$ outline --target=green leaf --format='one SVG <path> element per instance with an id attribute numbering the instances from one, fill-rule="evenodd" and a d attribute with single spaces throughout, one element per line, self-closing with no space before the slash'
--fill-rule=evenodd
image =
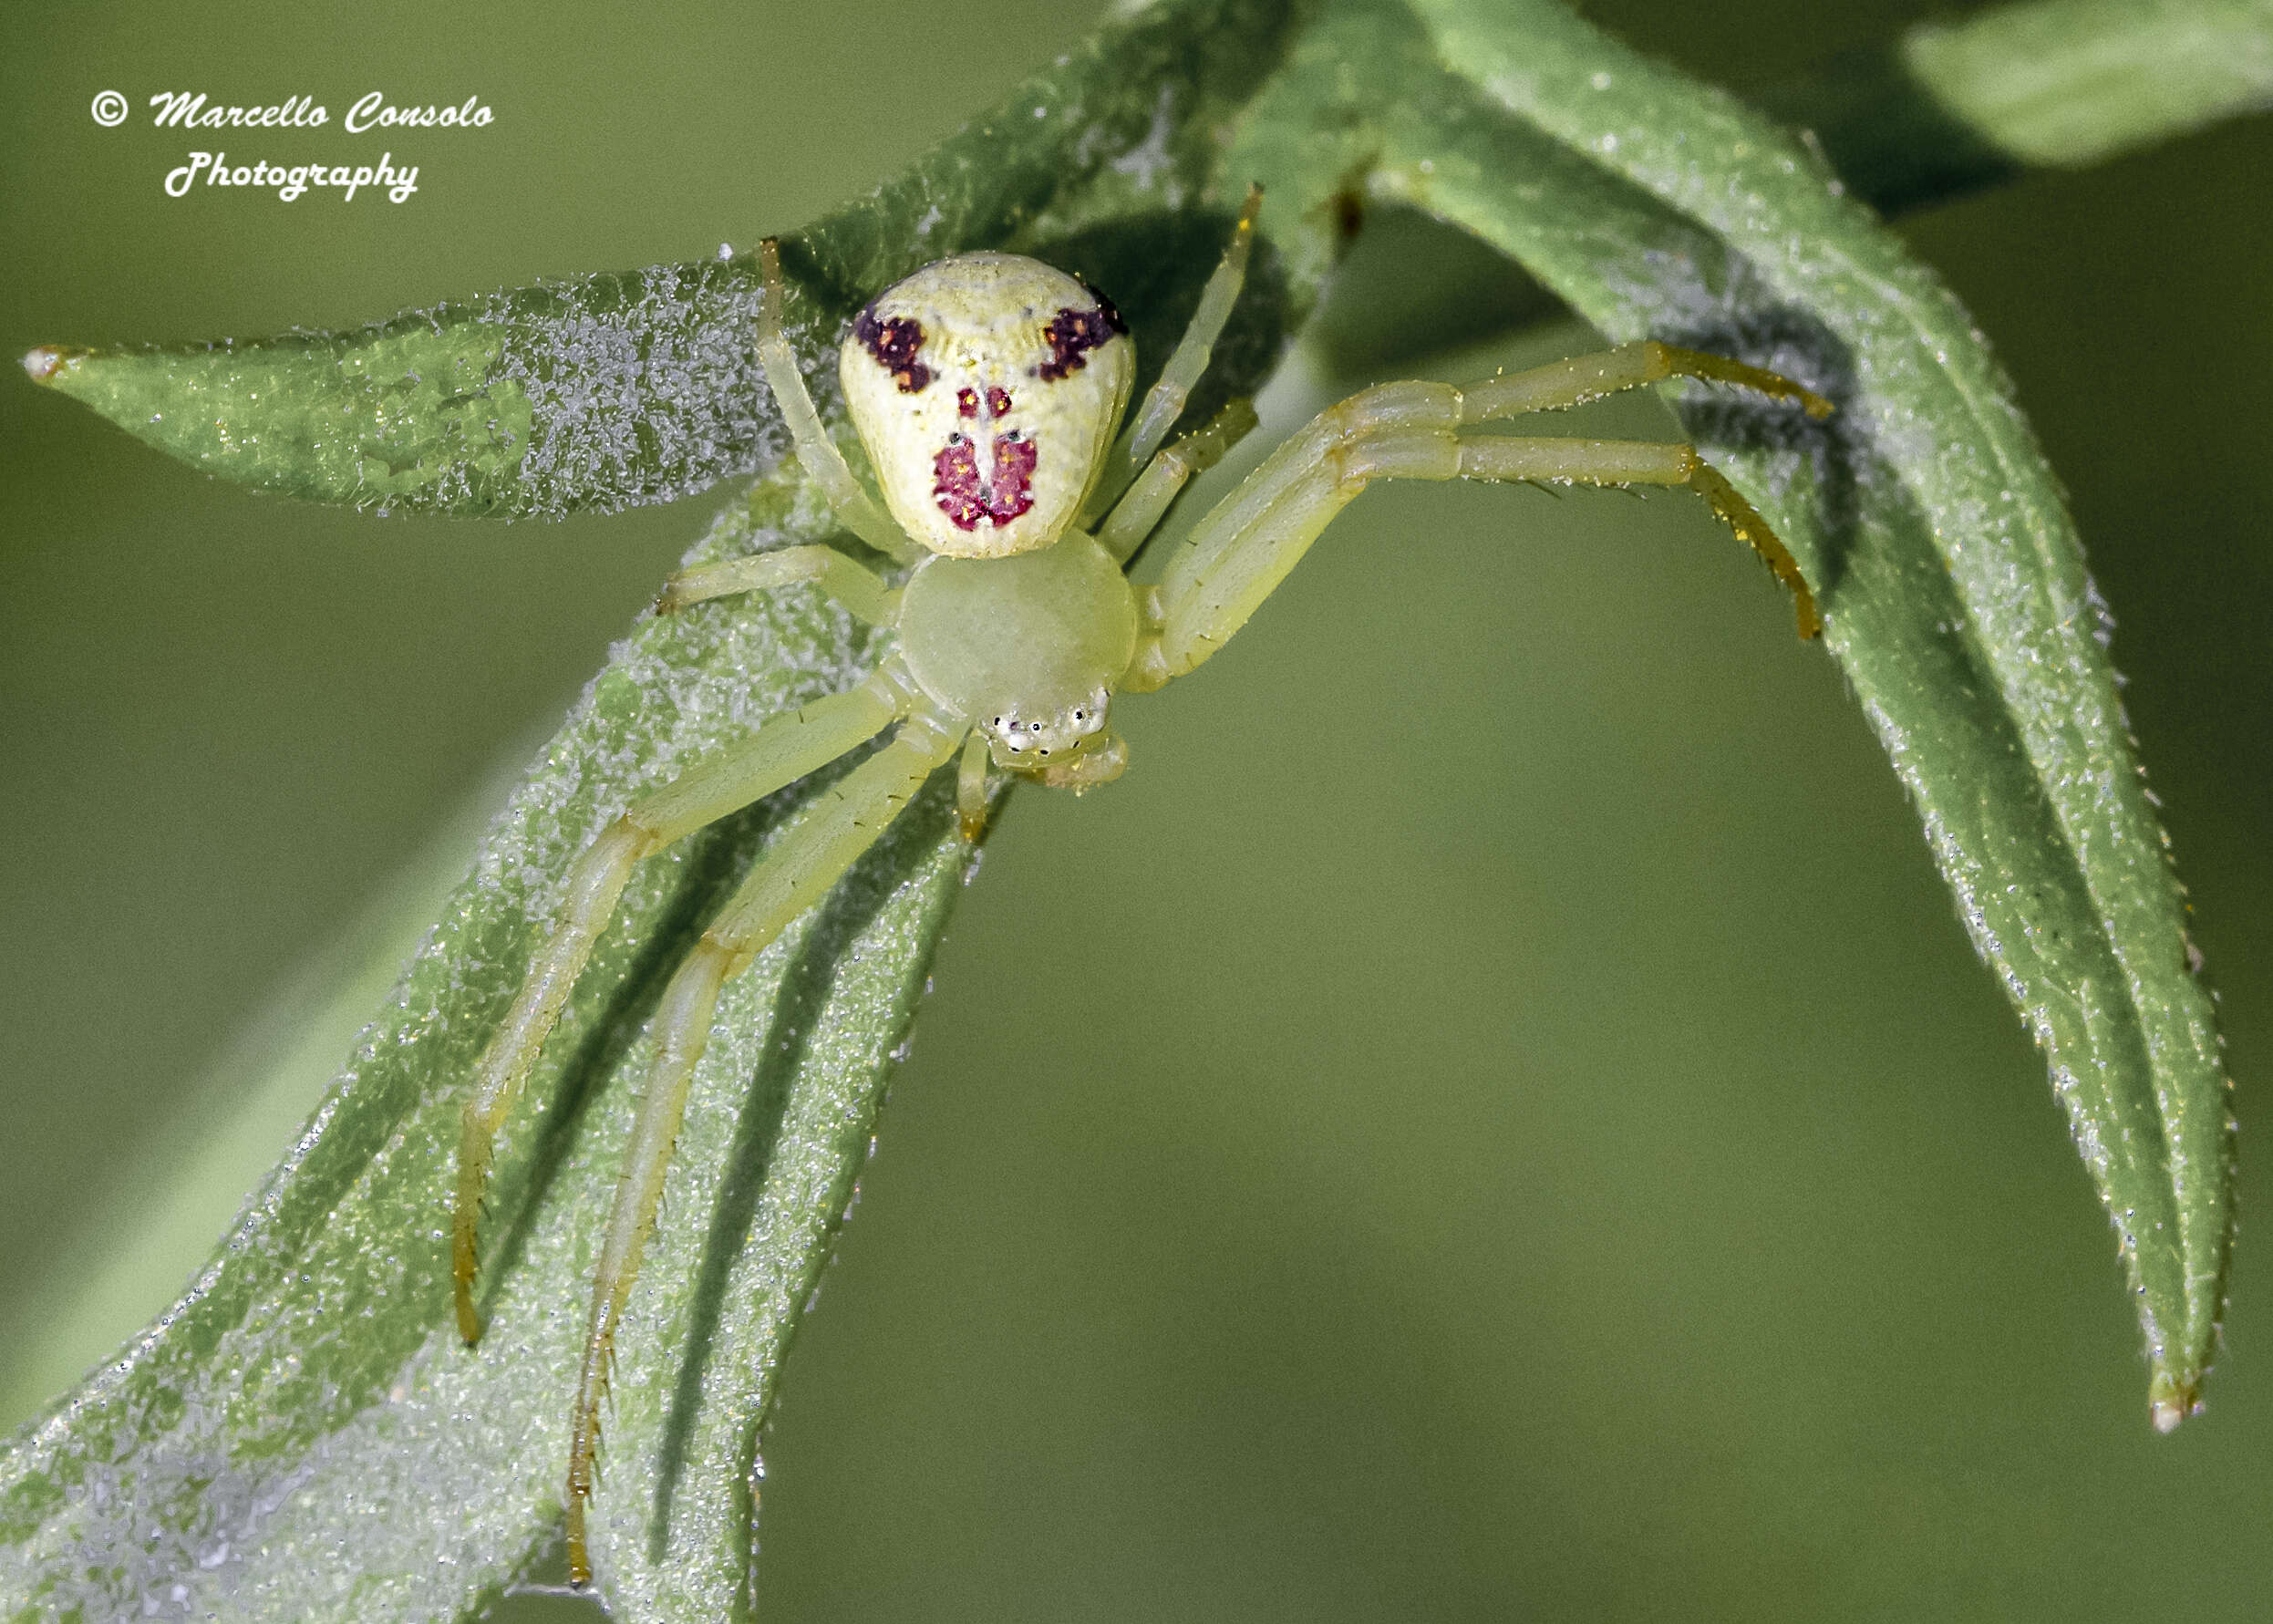
<path id="1" fill-rule="evenodd" d="M 1472 231 L 1619 338 L 1646 333 L 1757 358 L 1817 384 L 1843 409 L 1824 432 L 1733 399 L 1684 396 L 1689 428 L 1789 539 L 1831 614 L 1830 644 L 1911 791 L 1969 929 L 2043 1045 L 2136 1285 L 2158 1420 L 2185 1413 L 2213 1349 L 2229 1244 L 2231 1127 L 2209 1006 L 2192 975 L 2176 888 L 2124 734 L 2095 600 L 2050 476 L 1962 311 L 1809 157 L 1770 125 L 1610 44 L 1546 0 L 1348 0 L 1314 8 L 1189 0 L 1123 22 L 873 197 L 785 242 L 794 336 L 816 359 L 860 299 L 920 262 L 976 245 L 1038 253 L 1111 292 L 1154 367 L 1195 298 L 1248 180 L 1271 186 L 1255 275 L 1197 410 L 1254 385 L 1315 299 L 1353 217 L 1370 202 L 1404 202 Z M 586 1285 L 645 1058 L 643 1024 L 678 952 L 814 784 L 800 785 L 641 868 L 534 1081 L 492 1195 L 490 1336 L 468 1352 L 449 1329 L 446 1199 L 462 1083 L 513 991 L 567 863 L 623 802 L 785 707 L 850 684 L 874 655 L 853 623 L 800 591 L 640 623 L 535 768 L 306 1133 L 180 1306 L 0 1455 L 0 1617 L 113 1619 L 158 1599 L 222 1619 L 437 1618 L 472 1610 L 552 1544 Z M 660 1229 L 632 1303 L 594 1534 L 603 1580 L 623 1618 L 711 1619 L 747 1612 L 756 1437 L 789 1339 L 850 1192 L 965 858 L 937 785 L 833 895 L 730 988 L 697 1081 Z M 732 259 L 508 294 L 349 334 L 124 357 L 35 352 L 49 380 L 194 463 L 269 488 L 371 504 L 538 514 L 662 499 L 776 458 L 779 436 L 748 352 L 749 264 Z M 799 479 L 778 472 L 730 503 L 696 554 L 713 558 L 824 537 L 833 527 Z"/>
<path id="2" fill-rule="evenodd" d="M 516 988 L 567 864 L 621 804 L 783 709 L 852 684 L 875 657 L 861 627 L 803 588 L 641 622 L 531 772 L 308 1129 L 179 1306 L 0 1454 L 0 1619 L 139 1617 L 147 1599 L 226 1619 L 430 1619 L 468 1613 L 557 1545 L 567 1419 L 598 1236 L 646 1063 L 644 1024 L 679 953 L 824 773 L 642 865 L 533 1078 L 491 1195 L 485 1340 L 470 1352 L 450 1329 L 447 1200 L 464 1081 Z M 601 1580 L 620 1617 L 710 1620 L 747 1611 L 757 1438 L 783 1353 L 864 1160 L 883 1089 L 968 856 L 938 784 L 832 895 L 728 989 L 696 1083 L 666 1200 L 624 1335 L 592 1537 Z M 128 418 L 160 398 L 167 423 L 203 425 L 170 449 L 281 487 L 370 501 L 538 512 L 655 496 L 772 454 L 753 429 L 728 455 L 648 435 L 656 370 L 626 362 L 615 399 L 585 419 L 620 457 L 587 450 L 515 476 L 496 428 L 544 345 L 591 367 L 629 341 L 605 313 L 670 311 L 694 352 L 730 358 L 663 403 L 708 433 L 769 399 L 749 359 L 747 264 L 587 279 L 329 339 L 302 336 L 183 356 L 64 362 L 53 381 Z M 1206 195 L 1208 137 L 1277 54 L 1286 11 L 1229 5 L 1202 30 L 1169 14 L 1106 35 L 873 197 L 783 243 L 797 289 L 790 326 L 817 357 L 866 293 L 928 259 L 980 243 L 1028 249 L 1110 287 L 1156 371 L 1224 247 L 1236 204 Z M 835 527 L 790 465 L 728 504 L 693 556 L 722 557 L 831 536 Z M 1256 387 L 1310 298 L 1262 264 L 1197 409 Z M 527 392 L 537 448 L 569 446 L 561 418 Z M 387 435 L 392 485 L 370 485 L 356 459 Z M 325 413 L 362 426 L 329 443 Z"/>
<path id="3" fill-rule="evenodd" d="M 2273 103 L 2273 5 L 2265 0 L 2032 0 L 1917 26 L 1876 49 L 1845 54 L 1762 94 L 1762 107 L 1783 122 L 1807 130 L 1851 191 L 1885 213 L 1943 200 L 2013 177 L 2028 166 L 2074 167 L 2097 162 Z"/>
<path id="4" fill-rule="evenodd" d="M 551 516 L 669 501 L 772 464 L 786 444 L 748 340 L 757 286 L 754 255 L 746 253 L 625 273 L 595 274 L 410 312 L 360 330 L 120 353 L 50 346 L 25 357 L 32 376 L 185 462 L 256 488 L 362 507 L 506 516 Z M 1887 51 L 1782 88 L 1771 99 L 1786 119 L 1815 126 L 1848 182 L 1877 207 L 1908 206 L 2012 175 L 2022 164 L 2090 162 L 2273 99 L 2273 5 L 2259 0 L 2042 0 L 1913 31 Z M 1217 182 L 1210 120 L 1236 113 L 1302 25 L 1290 5 L 1250 1 L 1172 8 L 1112 36 L 1114 60 L 1084 54 L 968 128 L 868 202 L 815 226 L 787 268 L 824 325 L 918 264 L 965 249 L 1013 243 L 1054 212 L 1059 230 L 1124 233 L 1141 217 L 1192 241 L 1173 216 L 1199 182 Z M 1359 158 L 1375 115 L 1360 92 L 1349 99 L 1345 154 Z"/>
<path id="5" fill-rule="evenodd" d="M 405 314 L 361 330 L 113 353 L 49 346 L 25 357 L 33 378 L 86 404 L 141 440 L 212 474 L 273 491 L 375 509 L 548 517 L 669 501 L 773 463 L 786 443 L 747 340 L 758 285 L 754 256 L 743 254 L 545 284 Z M 2273 5 L 2259 0 L 2041 0 L 1914 30 L 1884 53 L 1834 64 L 1822 76 L 1779 88 L 1770 100 L 1786 119 L 1813 126 L 1849 184 L 1879 208 L 1907 207 L 2011 176 L 2023 165 L 2092 162 L 2273 99 Z M 1300 25 L 1288 5 L 1251 2 L 1202 6 L 1182 36 L 1156 23 L 1111 35 L 1121 58 L 1079 57 L 946 143 L 924 164 L 810 233 L 811 257 L 789 267 L 825 322 L 917 264 L 968 247 L 1003 245 L 1080 192 L 1093 222 L 1125 231 L 1136 212 L 1173 215 L 1200 177 L 1214 181 L 1208 119 L 1237 110 Z M 1519 292 L 1497 289 L 1483 298 L 1536 316 Z"/>
<path id="6" fill-rule="evenodd" d="M 2131 148 L 2273 104 L 2273 5 L 2267 0 L 2036 0 L 1918 28 L 1904 40 L 1900 54 L 1912 77 L 1952 115 L 2000 150 L 2031 165 L 2071 167 L 2100 161 Z"/>
<path id="7" fill-rule="evenodd" d="M 477 1351 L 459 1347 L 448 1326 L 447 1196 L 462 1081 L 522 974 L 533 926 L 551 908 L 562 866 L 621 802 L 773 711 L 845 685 L 868 653 L 839 615 L 787 594 L 739 613 L 647 620 L 615 657 L 522 788 L 317 1115 L 182 1303 L 0 1458 L 0 1617 L 119 1618 L 181 1588 L 197 1611 L 234 1619 L 449 1617 L 496 1588 L 552 1541 L 585 1287 L 645 1055 L 639 1028 L 674 957 L 791 809 L 780 797 L 645 866 L 555 1037 L 492 1202 L 492 1329 Z M 718 1617 L 740 1583 L 736 1546 L 719 1530 L 746 1528 L 746 1483 L 762 1399 L 863 1156 L 891 1052 L 902 1039 L 965 859 L 936 795 L 910 812 L 836 895 L 729 989 L 674 1173 L 673 1204 L 686 1220 L 659 1231 L 623 1357 L 604 1526 L 616 1578 L 653 1618 L 675 1592 L 689 1616 Z M 828 524 L 788 481 L 768 481 L 721 517 L 708 544 L 736 548 L 825 534 Z"/>
<path id="8" fill-rule="evenodd" d="M 754 253 L 577 278 L 404 314 L 361 330 L 111 354 L 53 346 L 25 357 L 33 377 L 193 467 L 267 491 L 383 510 L 548 517 L 670 501 L 775 463 L 787 443 L 751 340 L 759 280 Z M 1226 216 L 1200 211 L 1214 126 L 1245 102 L 1295 27 L 1290 7 L 1266 0 L 1170 8 L 1100 36 L 862 202 L 783 241 L 793 329 L 833 331 L 872 293 L 928 261 L 976 247 L 1022 247 L 1109 284 L 1135 327 L 1171 335 L 1145 352 L 1155 368 L 1196 296 L 1188 270 L 1219 253 Z M 1263 366 L 1299 310 L 1274 308 L 1266 278 L 1231 337 L 1233 372 Z M 825 412 L 834 405 L 832 368 L 812 378 Z"/>
<path id="9" fill-rule="evenodd" d="M 2108 623 L 2051 476 L 1979 336 L 1954 298 L 1801 147 L 1767 121 L 1607 40 L 1546 0 L 1416 0 L 1409 15 L 1355 5 L 1328 12 L 1248 117 L 1234 158 L 1311 229 L 1280 247 L 1301 271 L 1330 259 L 1329 213 L 1353 187 L 1433 212 L 1503 249 L 1613 338 L 1655 336 L 1751 359 L 1813 384 L 1841 409 L 1821 432 L 1790 414 L 1692 389 L 1679 402 L 1690 430 L 1785 536 L 1829 612 L 1828 643 L 1913 798 L 1968 929 L 2046 1053 L 2079 1148 L 2113 1218 L 2146 1338 L 2152 1416 L 2167 1430 L 2191 1411 L 2215 1348 L 2231 1250 L 2233 1128 L 2218 1040 L 2163 838 L 2128 738 L 2106 646 Z"/>

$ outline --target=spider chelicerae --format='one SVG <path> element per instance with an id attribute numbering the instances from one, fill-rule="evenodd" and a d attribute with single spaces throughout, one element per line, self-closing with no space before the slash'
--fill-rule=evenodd
<path id="1" fill-rule="evenodd" d="M 584 1526 L 614 1339 L 653 1225 L 694 1070 L 707 1045 L 718 991 L 842 877 L 933 773 L 954 760 L 964 836 L 983 833 L 991 765 L 1034 783 L 1080 791 L 1119 777 L 1128 756 L 1109 719 L 1116 694 L 1153 690 L 1199 667 L 1246 622 L 1341 508 L 1375 479 L 1462 479 L 1610 486 L 1688 485 L 1793 591 L 1803 637 L 1821 630 L 1813 595 L 1790 554 L 1751 505 L 1688 444 L 1464 433 L 1472 425 L 1575 405 L 1674 376 L 1742 385 L 1824 418 L 1831 403 L 1796 383 L 1741 362 L 1648 340 L 1462 387 L 1411 380 L 1371 387 L 1317 415 L 1190 529 L 1155 586 L 1136 586 L 1123 572 L 1180 492 L 1256 424 L 1252 406 L 1240 400 L 1163 450 L 1243 286 L 1260 197 L 1251 191 L 1226 253 L 1162 375 L 1118 437 L 1135 375 L 1134 346 L 1113 305 L 1075 277 L 1029 257 L 981 252 L 935 262 L 877 295 L 853 321 L 838 357 L 846 404 L 880 485 L 881 507 L 825 434 L 781 326 L 785 293 L 774 243 L 765 243 L 757 352 L 803 466 L 844 528 L 905 569 L 894 581 L 829 545 L 797 546 L 686 571 L 667 583 L 657 607 L 667 613 L 712 598 L 809 582 L 893 637 L 892 652 L 861 685 L 785 715 L 624 811 L 574 864 L 558 917 L 478 1071 L 463 1117 L 454 1212 L 453 1263 L 459 1329 L 470 1343 L 481 1334 L 473 1298 L 479 1211 L 500 1131 L 638 860 L 891 732 L 888 741 L 805 810 L 713 920 L 671 978 L 653 1021 L 654 1060 L 604 1241 L 573 1407 L 565 1494 L 571 1579 L 591 1577 Z"/>

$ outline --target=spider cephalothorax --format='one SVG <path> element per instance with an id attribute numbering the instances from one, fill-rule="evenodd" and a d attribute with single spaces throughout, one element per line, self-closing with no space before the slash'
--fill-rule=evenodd
<path id="1" fill-rule="evenodd" d="M 811 583 L 890 636 L 887 656 L 866 682 L 770 720 L 753 738 L 631 803 L 566 875 L 560 915 L 482 1060 L 463 1118 L 453 1245 L 459 1325 L 475 1340 L 476 1227 L 495 1139 L 637 861 L 892 732 L 782 833 L 675 972 L 655 1016 L 655 1061 L 597 1267 L 564 1495 L 571 1577 L 590 1577 L 585 1520 L 611 1350 L 662 1195 L 665 1173 L 718 991 L 842 875 L 934 772 L 960 756 L 956 794 L 966 834 L 976 841 L 987 817 L 989 764 L 1045 786 L 1080 791 L 1119 775 L 1128 753 L 1106 720 L 1115 693 L 1153 689 L 1201 665 L 1241 627 L 1347 502 L 1381 477 L 1690 487 L 1766 558 L 1798 598 L 1803 636 L 1818 626 L 1805 580 L 1756 512 L 1689 446 L 1468 432 L 1491 420 L 1562 408 L 1675 375 L 1739 383 L 1823 416 L 1831 406 L 1802 387 L 1742 363 L 1648 341 L 1462 388 L 1434 383 L 1381 384 L 1331 408 L 1293 436 L 1183 538 L 1154 586 L 1136 587 L 1123 571 L 1187 481 L 1255 423 L 1245 401 L 1162 450 L 1239 293 L 1260 195 L 1251 191 L 1234 241 L 1186 332 L 1126 432 L 1115 440 L 1134 375 L 1134 346 L 1111 305 L 1075 278 L 1031 259 L 987 252 L 936 262 L 878 295 L 854 319 L 839 357 L 844 393 L 889 513 L 863 489 L 820 421 L 781 324 L 784 294 L 774 243 L 766 243 L 758 353 L 801 461 L 845 529 L 908 571 L 893 581 L 831 545 L 795 546 L 703 566 L 674 578 L 657 606 L 667 612 L 732 594 Z"/>
<path id="2" fill-rule="evenodd" d="M 914 681 L 927 695 L 967 716 L 998 766 L 1018 771 L 1059 765 L 1102 742 L 1111 695 L 1129 668 L 1140 631 L 1138 605 L 1118 564 L 1093 538 L 1077 533 L 1049 548 L 998 561 L 935 557 L 922 562 L 904 588 L 899 626 L 902 657 Z"/>
<path id="3" fill-rule="evenodd" d="M 1068 274 L 1027 257 L 992 253 L 969 254 L 925 267 L 876 296 L 856 317 L 840 352 L 840 375 L 853 422 L 871 456 L 887 509 L 910 536 L 935 553 L 989 559 L 1048 547 L 1074 520 L 1100 470 L 1129 395 L 1134 368 L 1133 347 L 1113 305 Z"/>

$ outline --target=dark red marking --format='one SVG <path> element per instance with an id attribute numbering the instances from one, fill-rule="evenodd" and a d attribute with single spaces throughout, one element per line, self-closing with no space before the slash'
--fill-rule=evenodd
<path id="1" fill-rule="evenodd" d="M 959 435 L 935 458 L 935 497 L 941 511 L 961 530 L 972 531 L 984 520 L 998 527 L 1006 525 L 1029 511 L 1032 505 L 1029 485 L 1037 461 L 1037 448 L 1033 440 L 1008 434 L 993 439 L 993 481 L 991 485 L 981 477 L 975 445 Z"/>
<path id="2" fill-rule="evenodd" d="M 996 418 L 1007 416 L 1012 409 L 1012 398 L 1007 391 L 997 387 L 990 387 L 987 391 L 987 400 L 989 415 Z"/>
<path id="3" fill-rule="evenodd" d="M 893 377 L 901 393 L 918 393 L 931 382 L 932 371 L 916 358 L 925 337 L 922 326 L 914 317 L 879 319 L 873 303 L 860 312 L 853 326 L 853 336 Z"/>
<path id="4" fill-rule="evenodd" d="M 1100 296 L 1097 307 L 1086 310 L 1070 307 L 1060 309 L 1045 328 L 1042 336 L 1052 350 L 1051 359 L 1038 367 L 1037 377 L 1055 382 L 1085 367 L 1087 352 L 1103 346 L 1116 336 L 1127 333 L 1127 326 L 1111 302 Z"/>
<path id="5" fill-rule="evenodd" d="M 1013 404 L 1011 396 L 1001 388 L 991 386 L 987 390 L 987 415 L 992 419 L 1008 415 Z M 978 397 L 975 390 L 966 388 L 957 391 L 958 416 L 966 419 L 976 418 L 978 414 Z"/>
<path id="6" fill-rule="evenodd" d="M 976 417 L 977 412 L 977 397 L 973 389 L 966 388 L 959 390 L 957 394 L 958 412 L 960 417 L 966 419 Z"/>

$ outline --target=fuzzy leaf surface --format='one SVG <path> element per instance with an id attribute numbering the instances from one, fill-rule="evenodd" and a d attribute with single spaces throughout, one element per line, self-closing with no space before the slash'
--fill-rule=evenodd
<path id="1" fill-rule="evenodd" d="M 1910 794 L 1968 931 L 2046 1055 L 2077 1146 L 2112 1218 L 2145 1338 L 2153 1419 L 2166 1429 L 2190 1413 L 2215 1350 L 2231 1255 L 2234 1135 L 2222 1050 L 2176 880 L 2125 722 L 2108 648 L 2110 626 L 2054 479 L 1982 339 L 1953 296 L 1797 140 L 1735 103 L 1622 47 L 1548 0 L 1415 0 L 1410 9 L 1331 5 L 1244 122 L 1233 165 L 1263 180 L 1306 229 L 1280 243 L 1299 276 L 1331 261 L 1331 222 L 1359 199 L 1400 201 L 1467 229 L 1510 255 L 1613 339 L 1652 337 L 1750 360 L 1808 383 L 1839 407 L 1825 425 L 1725 392 L 1685 388 L 1676 404 L 1691 435 L 1787 539 L 1827 612 L 1827 642 Z"/>
<path id="2" fill-rule="evenodd" d="M 649 1053 L 645 1026 L 677 959 L 827 771 L 640 865 L 508 1129 L 485 1229 L 484 1340 L 469 1351 L 451 1329 L 448 1196 L 466 1081 L 515 991 L 572 860 L 626 802 L 790 707 L 855 684 L 875 662 L 874 636 L 803 586 L 640 621 L 515 792 L 477 861 L 305 1132 L 176 1308 L 0 1452 L 0 1619 L 106 1620 L 160 1606 L 232 1621 L 470 1617 L 558 1546 L 568 1421 L 594 1263 Z M 748 1614 L 759 1431 L 785 1352 L 867 1154 L 883 1091 L 967 861 L 946 782 L 935 782 L 824 902 L 725 991 L 624 1334 L 591 1534 L 598 1581 L 620 1619 L 709 1621 Z M 52 381 L 128 420 L 162 400 L 161 443 L 196 464 L 305 495 L 470 511 L 546 512 L 661 498 L 777 456 L 771 403 L 749 355 L 750 280 L 747 263 L 610 275 L 401 318 L 361 333 L 65 365 Z M 1036 252 L 1111 290 L 1156 372 L 1227 239 L 1233 212 L 1207 195 L 1209 136 L 1276 55 L 1292 20 L 1284 7 L 1232 5 L 1136 21 L 1100 39 L 870 198 L 786 240 L 792 336 L 833 414 L 833 349 L 845 318 L 873 290 L 932 258 L 981 244 Z M 842 536 L 791 461 L 732 498 L 689 557 L 697 562 Z M 1255 388 L 1308 301 L 1263 264 L 1195 410 Z M 577 398 L 573 413 L 549 415 L 538 376 Z"/>

